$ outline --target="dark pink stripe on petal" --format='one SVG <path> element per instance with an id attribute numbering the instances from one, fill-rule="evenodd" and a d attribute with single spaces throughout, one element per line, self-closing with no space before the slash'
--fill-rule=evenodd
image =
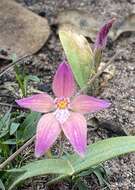
<path id="1" fill-rule="evenodd" d="M 73 95 L 75 91 L 75 83 L 72 71 L 69 64 L 65 63 L 67 62 L 65 60 L 64 62 L 60 64 L 58 68 L 54 77 L 52 88 L 53 88 L 53 91 L 57 97 L 69 97 Z"/>
<path id="2" fill-rule="evenodd" d="M 84 156 L 86 151 L 87 139 L 87 126 L 86 121 L 83 115 L 82 115 L 78 113 L 72 113 L 71 111 L 69 119 L 62 125 L 62 128 L 65 135 L 72 145 L 74 149 L 80 156 Z"/>
<path id="3" fill-rule="evenodd" d="M 61 131 L 61 129 L 58 122 L 53 114 L 50 113 L 50 114 L 43 115 L 39 121 L 37 128 L 36 137 L 35 154 L 36 157 L 39 157 L 43 155 L 53 144 L 55 142 Z"/>
<path id="4" fill-rule="evenodd" d="M 52 96 L 50 96 L 45 93 L 40 93 L 42 94 L 37 94 L 29 97 L 20 99 L 21 100 L 16 100 L 16 103 L 22 107 L 32 109 L 30 110 L 35 111 L 43 113 L 47 112 L 53 109 L 54 103 L 53 104 L 53 99 L 50 97 Z"/>
<path id="5" fill-rule="evenodd" d="M 89 96 L 85 95 L 80 95 L 76 97 L 75 97 L 73 101 L 71 103 L 71 109 L 73 109 L 75 111 L 82 113 L 91 113 L 96 112 L 109 107 L 111 104 L 108 102 L 104 100 Z"/>

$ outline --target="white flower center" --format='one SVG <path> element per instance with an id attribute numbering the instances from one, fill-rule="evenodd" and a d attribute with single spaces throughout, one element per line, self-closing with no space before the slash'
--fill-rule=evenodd
<path id="1" fill-rule="evenodd" d="M 62 124 L 67 120 L 70 114 L 70 113 L 68 109 L 57 109 L 54 113 L 55 116 L 58 121 Z"/>
<path id="2" fill-rule="evenodd" d="M 67 120 L 70 114 L 69 109 L 68 111 L 69 103 L 70 103 L 69 98 L 57 98 L 56 97 L 55 102 L 57 108 L 55 112 L 54 113 L 55 116 L 58 121 L 62 124 Z"/>

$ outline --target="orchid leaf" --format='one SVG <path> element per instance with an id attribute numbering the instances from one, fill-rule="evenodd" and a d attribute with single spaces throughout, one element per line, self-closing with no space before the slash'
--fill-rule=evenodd
<path id="1" fill-rule="evenodd" d="M 62 159 L 48 159 L 37 161 L 35 161 L 22 167 L 17 169 L 14 169 L 7 171 L 10 172 L 13 176 L 17 171 L 18 173 L 17 177 L 14 180 L 9 189 L 10 190 L 14 187 L 20 182 L 28 178 L 40 175 L 51 174 L 58 174 L 60 175 L 51 182 L 56 182 L 62 179 L 72 175 L 76 175 L 76 174 L 98 165 L 103 162 L 105 161 L 121 155 L 135 151 L 135 137 L 133 136 L 124 136 L 122 137 L 117 137 L 111 138 L 97 142 L 88 146 L 88 149 L 85 158 L 81 159 L 83 158 L 78 157 L 78 155 L 74 154 L 67 157 L 62 157 Z M 19 172 L 21 172 L 22 173 L 20 175 Z"/>
<path id="2" fill-rule="evenodd" d="M 84 36 L 80 34 L 70 25 L 64 24 L 66 25 L 61 26 L 59 30 L 59 36 L 68 61 L 71 66 L 73 72 L 76 80 L 78 84 L 81 88 L 85 86 L 88 81 L 89 78 L 93 75 L 94 71 L 95 71 L 94 66 L 93 54 L 88 42 Z"/>
<path id="3" fill-rule="evenodd" d="M 122 137 L 117 137 L 109 138 L 105 140 L 102 140 L 88 146 L 87 154 L 86 155 L 84 159 L 80 159 L 82 158 L 76 156 L 76 162 L 74 162 L 75 173 L 76 171 L 77 173 L 87 169 L 90 167 L 97 165 L 105 161 L 113 158 L 120 155 L 124 155 L 123 154 L 135 151 L 135 137 L 133 136 L 124 136 Z M 75 155 L 74 156 L 75 158 Z"/>
<path id="4" fill-rule="evenodd" d="M 94 167 L 99 165 L 99 164 L 116 157 L 127 153 L 134 152 L 135 152 L 135 137 L 133 136 L 124 136 L 122 137 L 116 137 L 110 138 L 103 140 L 97 142 L 88 146 L 87 154 L 86 155 L 84 159 L 82 159 L 76 155 L 70 155 L 68 158 L 68 159 L 73 166 L 72 167 L 74 168 L 75 172 L 74 174 L 79 173 L 88 169 L 90 169 Z M 67 175 L 59 175 L 58 177 L 49 182 L 49 184 L 54 183 L 63 179 L 67 177 Z"/>
<path id="5" fill-rule="evenodd" d="M 14 174 L 15 178 L 15 179 L 11 185 L 10 184 L 9 190 L 13 189 L 18 183 L 28 178 L 41 175 L 50 174 L 64 174 L 68 175 L 73 172 L 70 164 L 67 160 L 57 159 L 44 159 L 46 160 L 35 161 L 26 165 L 19 169 L 13 169 L 9 171 L 13 177 Z M 16 174 L 17 172 L 17 176 Z"/>

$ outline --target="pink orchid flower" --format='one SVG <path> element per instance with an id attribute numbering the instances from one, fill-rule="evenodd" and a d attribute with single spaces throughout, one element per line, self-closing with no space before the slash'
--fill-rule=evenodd
<path id="1" fill-rule="evenodd" d="M 68 65 L 65 61 L 60 64 L 57 71 L 54 77 L 52 88 L 54 93 L 56 97 L 54 100 L 48 94 L 44 93 L 37 94 L 30 97 L 21 99 L 16 101 L 19 105 L 25 108 L 28 108 L 34 111 L 45 113 L 41 118 L 38 123 L 37 128 L 36 136 L 35 151 L 35 156 L 38 157 L 42 156 L 54 143 L 62 131 L 63 131 L 65 135 L 72 145 L 75 151 L 82 157 L 86 151 L 87 139 L 87 127 L 86 120 L 82 114 L 95 112 L 108 107 L 111 104 L 106 101 L 89 96 L 85 95 L 79 95 L 71 99 L 75 92 L 75 83 L 72 71 L 69 64 Z M 51 112 L 47 114 L 46 112 Z"/>

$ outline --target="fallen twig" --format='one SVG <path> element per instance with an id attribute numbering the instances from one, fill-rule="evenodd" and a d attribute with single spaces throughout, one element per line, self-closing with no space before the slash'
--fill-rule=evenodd
<path id="1" fill-rule="evenodd" d="M 0 102 L 1 107 L 2 106 L 6 106 L 15 108 L 19 109 L 19 106 L 11 104 Z"/>
<path id="2" fill-rule="evenodd" d="M 9 71 L 13 68 L 15 64 L 21 61 L 26 58 L 32 56 L 30 55 L 26 55 L 22 57 L 17 60 L 18 61 L 13 62 L 6 67 L 4 71 L 0 72 L 0 77 L 5 74 L 5 73 Z"/>
<path id="3" fill-rule="evenodd" d="M 17 156 L 27 147 L 34 141 L 35 137 L 34 135 L 30 140 L 29 140 L 22 146 L 14 153 L 7 159 L 1 164 L 0 165 L 0 170 L 1 170 L 10 162 L 14 159 L 17 157 L 15 156 Z"/>

